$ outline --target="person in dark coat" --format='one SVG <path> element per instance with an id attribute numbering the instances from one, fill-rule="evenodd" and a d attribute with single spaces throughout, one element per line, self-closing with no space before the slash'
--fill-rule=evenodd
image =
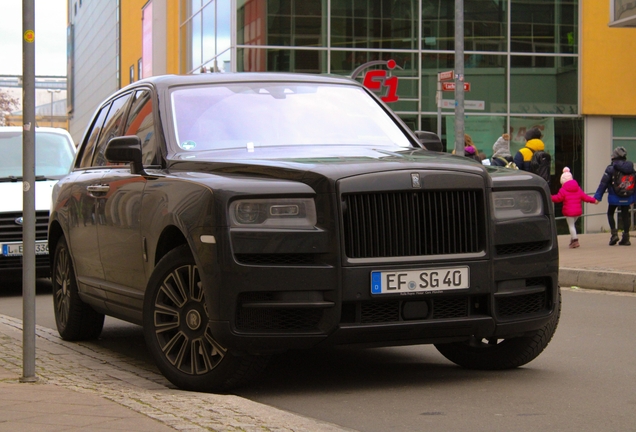
<path id="1" fill-rule="evenodd" d="M 633 194 L 627 197 L 619 197 L 614 191 L 612 186 L 614 173 L 617 169 L 620 173 L 630 174 L 634 172 L 634 167 L 633 162 L 627 160 L 627 153 L 624 147 L 616 147 L 613 152 L 611 158 L 611 164 L 607 166 L 594 197 L 594 198 L 600 202 L 606 190 L 608 191 L 608 209 L 607 213 L 611 234 L 609 245 L 631 245 L 629 231 L 631 222 L 630 217 L 630 207 L 634 202 L 636 195 Z M 619 243 L 618 232 L 614 215 L 618 207 L 620 210 L 620 217 L 623 230 L 622 238 Z"/>
<path id="2" fill-rule="evenodd" d="M 525 136 L 526 142 L 525 147 L 521 148 L 515 155 L 513 159 L 517 167 L 521 170 L 530 172 L 531 170 L 530 164 L 534 151 L 545 151 L 545 145 L 541 139 L 542 138 L 542 134 L 539 128 L 535 127 L 526 132 Z"/>

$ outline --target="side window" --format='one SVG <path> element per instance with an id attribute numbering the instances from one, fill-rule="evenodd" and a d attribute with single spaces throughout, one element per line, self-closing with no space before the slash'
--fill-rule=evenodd
<path id="1" fill-rule="evenodd" d="M 105 121 L 102 132 L 99 136 L 92 165 L 95 166 L 103 166 L 110 165 L 107 161 L 104 154 L 107 143 L 113 138 L 120 135 L 121 126 L 125 118 L 126 110 L 128 106 L 128 102 L 130 98 L 130 94 L 125 94 L 112 102 L 111 107 Z"/>
<path id="2" fill-rule="evenodd" d="M 103 127 L 104 121 L 109 110 L 110 104 L 103 106 L 96 117 L 91 130 L 89 136 L 84 145 L 80 150 L 80 154 L 78 158 L 79 161 L 78 168 L 87 168 L 91 166 L 95 146 Z"/>
<path id="3" fill-rule="evenodd" d="M 134 95 L 127 123 L 123 135 L 137 135 L 140 139 L 142 146 L 142 160 L 144 165 L 159 165 L 160 163 L 156 141 L 155 127 L 153 113 L 152 94 L 150 90 L 139 90 Z"/>

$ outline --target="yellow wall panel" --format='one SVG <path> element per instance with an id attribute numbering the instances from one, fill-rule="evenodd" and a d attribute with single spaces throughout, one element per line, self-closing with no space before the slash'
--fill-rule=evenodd
<path id="1" fill-rule="evenodd" d="M 580 0 L 582 5 L 581 44 L 581 77 L 582 91 L 581 109 L 583 115 L 636 115 L 636 98 L 633 93 L 636 88 L 636 28 L 610 28 L 608 24 L 610 19 L 609 12 L 610 0 Z"/>
<path id="2" fill-rule="evenodd" d="M 142 56 L 142 9 L 148 0 L 120 0 L 120 7 L 121 12 L 120 23 L 120 41 L 121 83 L 122 87 L 130 84 L 129 73 L 130 67 L 134 66 L 134 78 L 138 81 L 138 61 Z"/>
<path id="3" fill-rule="evenodd" d="M 167 65 L 167 73 L 172 74 L 179 74 L 179 10 L 178 1 L 168 1 L 167 4 L 168 9 L 167 12 Z"/>

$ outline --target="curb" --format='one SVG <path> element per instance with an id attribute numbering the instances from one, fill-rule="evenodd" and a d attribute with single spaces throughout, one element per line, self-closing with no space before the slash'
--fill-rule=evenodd
<path id="1" fill-rule="evenodd" d="M 614 271 L 590 270 L 575 268 L 563 268 L 562 266 L 559 270 L 559 284 L 566 287 L 570 286 L 574 286 L 582 288 L 610 291 L 636 293 L 636 273 Z"/>

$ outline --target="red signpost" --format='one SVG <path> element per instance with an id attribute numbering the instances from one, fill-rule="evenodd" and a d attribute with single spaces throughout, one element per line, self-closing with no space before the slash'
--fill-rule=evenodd
<path id="1" fill-rule="evenodd" d="M 446 81 L 453 80 L 455 77 L 454 71 L 448 71 L 444 72 L 440 72 L 438 75 L 439 81 Z"/>
<path id="2" fill-rule="evenodd" d="M 442 82 L 442 91 L 454 91 L 455 89 L 455 82 Z M 471 87 L 470 83 L 464 82 L 463 84 L 465 92 L 469 92 L 471 88 Z"/>

